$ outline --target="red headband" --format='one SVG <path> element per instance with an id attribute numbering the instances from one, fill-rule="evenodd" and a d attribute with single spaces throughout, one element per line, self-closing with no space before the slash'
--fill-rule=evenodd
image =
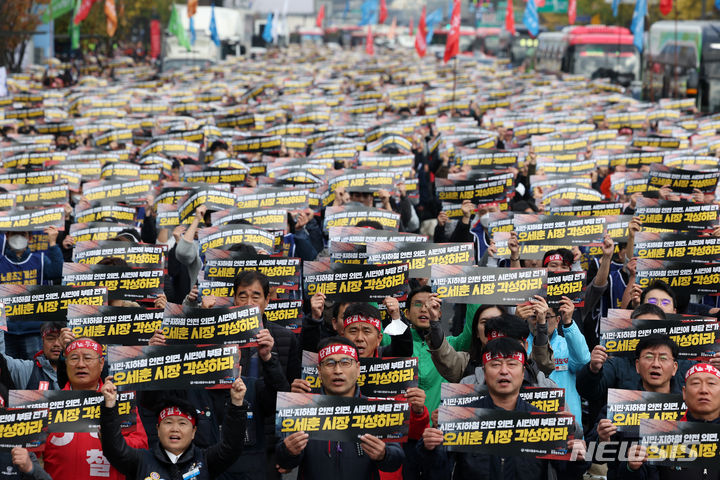
<path id="1" fill-rule="evenodd" d="M 706 363 L 700 363 L 693 366 L 686 372 L 685 377 L 686 382 L 691 375 L 698 373 L 710 373 L 720 379 L 720 372 L 717 368 L 710 364 Z"/>
<path id="2" fill-rule="evenodd" d="M 487 335 L 488 341 L 491 340 L 499 338 L 506 337 L 506 335 L 505 334 L 495 330 L 491 330 Z"/>
<path id="3" fill-rule="evenodd" d="M 89 339 L 82 339 L 80 340 L 76 340 L 72 342 L 66 347 L 65 352 L 66 356 L 73 351 L 79 349 L 89 349 L 94 351 L 102 356 L 103 354 L 103 349 L 101 345 L 97 342 L 93 340 Z"/>
<path id="4" fill-rule="evenodd" d="M 42 332 L 41 337 L 42 335 L 42 338 L 46 337 L 49 334 L 58 334 L 61 332 L 60 329 L 55 328 L 51 328 Z"/>
<path id="5" fill-rule="evenodd" d="M 347 355 L 354 358 L 357 362 L 358 358 L 356 349 L 351 346 L 343 344 L 333 344 L 321 349 L 318 353 L 318 363 L 321 363 L 327 356 L 338 354 L 342 354 Z"/>
<path id="6" fill-rule="evenodd" d="M 344 327 L 347 328 L 351 324 L 361 322 L 367 323 L 373 326 L 381 332 L 381 324 L 380 320 L 371 317 L 367 317 L 362 315 L 352 315 L 344 319 Z"/>
<path id="7" fill-rule="evenodd" d="M 182 417 L 186 419 L 194 426 L 196 425 L 195 419 L 189 415 L 183 412 L 177 407 L 167 407 L 160 412 L 158 419 L 158 424 L 164 419 L 171 416 L 178 416 Z"/>
<path id="8" fill-rule="evenodd" d="M 520 361 L 523 365 L 525 362 L 525 354 L 521 352 L 516 352 L 511 355 L 507 356 L 508 355 L 498 354 L 494 355 L 487 351 L 483 356 L 482 360 L 484 365 L 489 362 L 496 359 L 514 359 Z"/>
<path id="9" fill-rule="evenodd" d="M 556 253 L 556 254 L 549 255 L 549 256 L 544 259 L 543 263 L 543 267 L 548 266 L 546 265 L 552 261 L 558 261 L 562 262 L 563 265 L 567 265 L 562 255 Z"/>

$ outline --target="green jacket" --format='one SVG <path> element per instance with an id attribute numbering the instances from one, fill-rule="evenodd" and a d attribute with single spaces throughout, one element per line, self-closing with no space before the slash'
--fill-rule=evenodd
<path id="1" fill-rule="evenodd" d="M 419 367 L 419 387 L 426 392 L 426 400 L 425 404 L 430 412 L 434 411 L 440 404 L 441 383 L 448 382 L 440 374 L 434 364 L 432 358 L 428 345 L 423 336 L 419 333 L 415 327 L 412 327 L 413 349 L 413 356 L 417 356 Z M 472 320 L 474 313 L 477 308 L 471 308 L 470 304 L 468 307 L 468 313 L 463 331 L 457 336 L 451 337 L 447 337 L 449 344 L 457 351 L 468 351 L 472 340 Z M 473 315 L 468 314 L 472 312 Z"/>

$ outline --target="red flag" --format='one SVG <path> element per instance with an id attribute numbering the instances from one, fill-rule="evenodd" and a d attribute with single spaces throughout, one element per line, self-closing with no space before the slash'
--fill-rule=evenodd
<path id="1" fill-rule="evenodd" d="M 409 23 L 409 35 L 413 36 L 413 22 L 414 20 L 411 16 Z"/>
<path id="2" fill-rule="evenodd" d="M 380 4 L 378 22 L 382 25 L 387 18 L 388 14 L 386 3 L 386 0 L 380 0 Z"/>
<path id="3" fill-rule="evenodd" d="M 322 4 L 316 18 L 316 27 L 322 28 L 320 27 L 322 27 L 325 14 L 325 6 L 326 5 Z"/>
<path id="4" fill-rule="evenodd" d="M 162 37 L 160 21 L 155 19 L 150 21 L 150 39 L 151 43 L 150 56 L 154 59 L 158 58 L 161 53 L 161 45 Z"/>
<path id="5" fill-rule="evenodd" d="M 516 33 L 514 18 L 513 0 L 507 0 L 506 14 L 505 19 L 505 27 L 506 31 L 507 31 L 513 35 L 517 34 Z"/>
<path id="6" fill-rule="evenodd" d="M 415 39 L 415 48 L 418 54 L 421 58 L 425 56 L 427 47 L 426 40 L 427 35 L 426 18 L 426 7 L 424 6 L 419 20 L 418 25 L 417 33 Z"/>
<path id="7" fill-rule="evenodd" d="M 74 19 L 74 24 L 77 25 L 81 23 L 88 15 L 93 5 L 98 0 L 82 0 L 80 7 L 77 14 Z"/>
<path id="8" fill-rule="evenodd" d="M 368 55 L 374 55 L 374 48 L 373 37 L 371 27 L 369 24 L 367 33 L 366 40 L 365 50 Z"/>
<path id="9" fill-rule="evenodd" d="M 568 7 L 568 19 L 569 25 L 574 25 L 576 18 L 577 0 L 569 0 Z"/>
<path id="10" fill-rule="evenodd" d="M 660 11 L 663 16 L 667 16 L 672 10 L 673 8 L 673 4 L 672 0 L 660 0 L 659 7 L 660 7 Z"/>
<path id="11" fill-rule="evenodd" d="M 106 29 L 108 36 L 112 37 L 115 33 L 117 28 L 117 15 L 116 11 L 115 0 L 105 0 L 104 10 L 106 17 Z"/>
<path id="12" fill-rule="evenodd" d="M 444 55 L 444 62 L 447 63 L 452 58 L 456 56 L 459 52 L 460 22 L 461 24 L 461 0 L 453 0 L 453 6 L 450 29 L 447 38 Z"/>

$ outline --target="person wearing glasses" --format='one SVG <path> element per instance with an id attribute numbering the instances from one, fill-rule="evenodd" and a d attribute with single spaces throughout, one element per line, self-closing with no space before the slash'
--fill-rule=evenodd
<path id="1" fill-rule="evenodd" d="M 97 433 L 77 432 L 75 433 L 50 433 L 47 438 L 43 455 L 44 469 L 53 479 L 90 479 L 101 478 L 113 480 L 123 480 L 124 478 L 109 462 L 103 454 L 101 443 Z M 68 382 L 62 390 L 84 390 L 99 392 L 103 384 L 101 375 L 105 362 L 102 345 L 90 338 L 82 337 L 71 341 L 65 348 L 64 357 L 67 370 Z M 123 435 L 128 445 L 133 448 L 148 448 L 148 441 L 141 419 L 137 416 L 135 428 L 131 431 L 124 431 Z"/>
<path id="2" fill-rule="evenodd" d="M 577 389 L 581 396 L 585 398 L 590 402 L 592 418 L 596 418 L 599 411 L 607 402 L 607 392 L 608 388 L 635 390 L 638 386 L 641 378 L 634 361 L 624 357 L 609 357 L 604 346 L 598 345 L 592 350 L 590 361 L 580 369 L 577 375 Z M 666 314 L 660 307 L 651 303 L 643 303 L 631 313 L 631 320 L 666 320 Z M 696 362 L 688 360 L 679 360 L 677 370 L 674 374 L 675 380 L 680 387 L 684 384 L 683 379 L 686 371 L 692 367 Z M 714 357 L 713 362 L 718 361 Z"/>
<path id="3" fill-rule="evenodd" d="M 380 479 L 380 472 L 395 472 L 402 466 L 406 454 L 398 443 L 385 443 L 373 435 L 367 434 L 360 436 L 359 442 L 338 442 L 319 440 L 310 440 L 307 433 L 300 431 L 290 435 L 280 442 L 276 449 L 277 467 L 283 474 L 299 467 L 298 477 L 307 480 L 326 480 L 331 479 L 356 480 Z M 318 357 L 318 369 L 322 385 L 322 394 L 346 397 L 362 397 L 357 381 L 360 373 L 359 357 L 357 349 L 352 341 L 343 337 L 331 337 L 320 342 Z"/>
<path id="4" fill-rule="evenodd" d="M 635 367 L 640 378 L 634 390 L 670 394 L 677 394 L 682 393 L 682 386 L 675 376 L 678 369 L 677 357 L 679 353 L 679 347 L 669 336 L 662 334 L 652 334 L 641 339 L 638 343 L 635 355 Z M 624 432 L 618 432 L 617 427 L 607 416 L 607 405 L 600 411 L 595 427 L 587 434 L 587 440 L 604 442 L 613 441 L 637 441 L 639 438 L 633 438 Z M 608 463 L 608 480 L 614 480 L 622 477 L 625 472 L 620 469 L 621 463 L 616 461 Z"/>
<path id="5" fill-rule="evenodd" d="M 716 425 L 720 424 L 720 370 L 708 363 L 700 363 L 693 366 L 684 376 L 685 384 L 682 390 L 683 399 L 687 407 L 687 411 L 678 421 L 697 422 Z M 720 469 L 716 466 L 706 468 L 694 466 L 693 462 L 681 463 L 671 466 L 658 466 L 647 464 L 648 454 L 645 446 L 635 444 L 628 449 L 628 463 L 619 469 L 624 473 L 622 478 L 631 479 L 715 479 L 720 478 Z"/>
<path id="6" fill-rule="evenodd" d="M 44 322 L 40 330 L 40 334 L 42 341 L 42 349 L 34 355 L 32 359 L 17 359 L 3 353 L 9 373 L 14 385 L 13 389 L 42 390 L 59 390 L 57 370 L 58 366 L 58 361 L 62 353 L 63 347 L 61 336 L 61 331 L 66 325 L 61 322 Z"/>

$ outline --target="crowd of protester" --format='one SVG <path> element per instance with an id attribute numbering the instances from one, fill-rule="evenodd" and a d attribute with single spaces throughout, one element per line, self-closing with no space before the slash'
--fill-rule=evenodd
<path id="1" fill-rule="evenodd" d="M 541 258 L 523 256 L 519 236 L 513 231 L 501 246 L 489 228 L 504 212 L 548 214 L 554 191 L 569 187 L 594 198 L 564 196 L 572 201 L 622 203 L 622 214 L 632 217 L 640 197 L 704 204 L 717 202 L 713 193 L 680 194 L 667 187 L 630 193 L 621 184 L 648 174 L 649 164 L 609 163 L 608 158 L 621 153 L 661 152 L 662 160 L 685 157 L 716 158 L 716 117 L 699 114 L 689 102 L 641 103 L 606 82 L 512 71 L 507 65 L 462 58 L 455 64 L 415 63 L 396 53 L 368 58 L 356 52 L 303 51 L 292 49 L 255 60 L 229 61 L 208 69 L 160 73 L 130 64 L 114 63 L 112 78 L 104 78 L 93 68 L 73 70 L 72 86 L 49 90 L 39 71 L 9 76 L 10 99 L 1 99 L 0 186 L 6 195 L 19 191 L 4 175 L 35 170 L 57 172 L 54 182 L 62 185 L 64 164 L 100 158 L 102 170 L 69 184 L 64 225 L 24 232 L 15 229 L 2 233 L 1 284 L 50 285 L 63 283 L 63 266 L 72 262 L 78 242 L 72 232 L 79 214 L 101 204 L 85 196 L 87 182 L 135 181 L 145 169 L 161 171 L 141 200 L 112 199 L 111 204 L 137 209 L 133 221 L 120 220 L 109 213 L 94 226 L 114 226 L 103 240 L 166 246 L 164 293 L 149 301 L 111 300 L 113 307 L 165 308 L 169 303 L 208 308 L 225 305 L 258 307 L 262 316 L 271 301 L 287 298 L 304 300 L 299 333 L 266 320 L 254 347 L 241 349 L 241 376 L 228 388 L 138 392 L 137 428 L 122 430 L 103 345 L 94 338 L 76 337 L 63 321 L 9 321 L 0 346 L 0 396 L 5 407 L 11 390 L 90 390 L 103 394 L 100 432 L 51 433 L 38 453 L 21 448 L 0 451 L 0 463 L 9 477 L 59 480 L 100 478 L 239 479 L 276 478 L 295 471 L 303 479 L 495 478 L 510 479 L 580 478 L 592 468 L 585 442 L 628 439 L 606 415 L 609 388 L 682 394 L 688 409 L 682 420 L 720 424 L 720 358 L 709 354 L 698 361 L 679 359 L 677 342 L 665 334 L 652 334 L 637 342 L 634 358 L 609 355 L 600 338 L 600 322 L 613 309 L 632 310 L 631 319 L 660 320 L 682 313 L 718 319 L 717 297 L 686 294 L 657 279 L 643 288 L 636 281 L 635 235 L 645 230 L 640 217 L 633 217 L 621 239 L 607 233 L 591 246 L 548 249 Z M 198 232 L 214 224 L 214 206 L 199 205 L 178 225 L 161 224 L 161 218 L 204 184 L 188 183 L 192 171 L 245 170 L 242 184 L 209 186 L 239 195 L 272 187 L 279 191 L 310 191 L 308 205 L 287 211 L 282 251 L 244 243 L 222 247 L 240 253 L 298 257 L 304 262 L 326 261 L 333 253 L 324 219 L 328 208 L 398 214 L 398 231 L 423 235 L 432 243 L 473 243 L 473 264 L 498 269 L 543 268 L 552 273 L 587 271 L 585 294 L 552 302 L 539 294 L 517 305 L 467 304 L 439 298 L 431 278 L 410 278 L 402 291 L 378 301 L 346 302 L 318 293 L 278 289 L 258 270 L 242 270 L 235 278 L 229 300 L 201 292 L 206 252 L 200 250 Z M 418 357 L 418 387 L 409 387 L 405 398 L 411 407 L 408 442 L 385 442 L 368 433 L 353 443 L 315 440 L 303 431 L 278 439 L 274 428 L 277 392 L 311 392 L 300 368 L 303 352 L 315 352 L 324 395 L 357 397 L 361 357 Z M 574 454 L 572 461 L 448 451 L 437 417 L 443 383 L 486 384 L 488 392 L 476 407 L 534 413 L 539 410 L 518 396 L 525 386 L 564 388 L 566 409 L 575 417 L 575 434 L 566 447 Z M 607 478 L 720 478 L 720 472 L 686 466 L 658 467 L 648 463 L 646 447 L 633 446 L 631 458 L 606 463 Z M 511 174 L 504 198 L 441 201 L 439 186 L 502 175 Z M 534 151 L 540 141 L 586 140 L 568 164 L 595 161 L 592 169 L 552 174 L 543 153 Z M 390 188 L 356 188 L 332 183 L 337 175 L 383 170 L 362 165 L 365 152 L 388 161 L 396 177 Z M 199 152 L 143 151 L 155 141 L 192 138 Z M 481 167 L 472 162 L 473 154 L 518 153 L 516 163 Z M 635 146 L 635 138 L 680 138 L 678 150 Z M 104 175 L 111 163 L 142 166 L 135 174 Z M 49 161 L 39 164 L 17 154 L 48 152 Z M 379 221 L 365 219 L 356 225 L 371 230 L 387 230 Z M 167 336 L 158 328 L 148 344 L 165 346 Z M 108 256 L 100 264 L 126 266 L 127 262 Z M 389 324 L 399 321 L 406 327 L 385 332 Z M 253 215 L 240 222 L 254 226 Z M 168 203 L 168 192 L 180 192 Z"/>

